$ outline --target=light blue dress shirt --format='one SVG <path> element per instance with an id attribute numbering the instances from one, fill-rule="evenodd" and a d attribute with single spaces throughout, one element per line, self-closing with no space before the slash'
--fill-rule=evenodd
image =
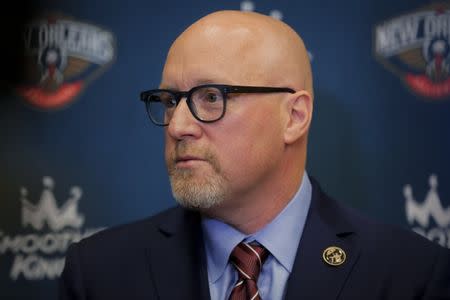
<path id="1" fill-rule="evenodd" d="M 282 300 L 285 293 L 287 280 L 292 270 L 298 247 L 305 223 L 311 200 L 312 188 L 307 173 L 305 172 L 299 189 L 293 198 L 274 220 L 259 231 L 251 235 L 247 235 L 220 221 L 206 217 L 202 219 L 202 227 L 207 260 L 207 269 L 211 300 L 224 300 L 228 299 L 234 285 L 237 281 L 238 275 L 234 268 L 228 261 L 230 255 L 235 246 L 242 241 L 250 242 L 255 241 L 264 246 L 271 253 L 264 264 L 257 283 L 262 300 Z"/>

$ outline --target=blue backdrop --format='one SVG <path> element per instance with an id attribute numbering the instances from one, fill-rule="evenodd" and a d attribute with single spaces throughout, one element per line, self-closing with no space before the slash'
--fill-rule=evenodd
<path id="1" fill-rule="evenodd" d="M 315 109 L 310 138 L 307 171 L 320 181 L 326 192 L 369 216 L 413 230 L 450 249 L 450 91 L 449 72 L 450 18 L 449 3 L 412 0 L 331 1 L 323 0 L 304 2 L 263 0 L 253 1 L 107 1 L 40 1 L 32 11 L 34 16 L 22 29 L 17 22 L 10 22 L 14 35 L 5 40 L 6 47 L 20 41 L 17 51 L 25 50 L 20 81 L 10 80 L 2 93 L 0 107 L 0 299 L 51 299 L 56 297 L 56 283 L 63 264 L 65 250 L 70 243 L 98 230 L 149 216 L 173 204 L 163 158 L 163 130 L 151 124 L 138 97 L 140 91 L 158 86 L 166 52 L 175 37 L 195 20 L 215 10 L 226 9 L 252 10 L 280 18 L 299 32 L 306 44 L 311 56 L 315 89 Z M 30 12 L 22 7 L 18 10 L 25 18 Z"/>

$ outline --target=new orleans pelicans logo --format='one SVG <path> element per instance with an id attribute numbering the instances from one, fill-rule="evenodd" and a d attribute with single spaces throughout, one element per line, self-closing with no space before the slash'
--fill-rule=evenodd
<path id="1" fill-rule="evenodd" d="M 55 109 L 65 106 L 75 99 L 87 84 L 91 80 L 113 62 L 115 55 L 115 40 L 112 33 L 96 26 L 60 16 L 52 16 L 36 20 L 27 27 L 24 37 L 27 69 L 25 83 L 17 89 L 18 93 L 31 104 L 35 107 L 42 109 Z"/>
<path id="2" fill-rule="evenodd" d="M 450 7 L 449 2 L 431 5 L 419 10 L 383 22 L 375 27 L 374 33 L 375 55 L 387 68 L 402 79 L 406 86 L 416 94 L 429 99 L 442 99 L 450 96 Z"/>

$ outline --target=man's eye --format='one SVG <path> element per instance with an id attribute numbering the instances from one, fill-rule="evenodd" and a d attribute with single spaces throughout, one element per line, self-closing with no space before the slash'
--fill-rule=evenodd
<path id="1" fill-rule="evenodd" d="M 166 108 L 171 108 L 176 106 L 177 105 L 176 100 L 172 97 L 162 97 L 161 96 L 160 101 Z"/>
<path id="2" fill-rule="evenodd" d="M 213 93 L 207 93 L 205 99 L 208 102 L 212 103 L 216 102 L 219 98 L 219 96 L 217 94 Z"/>
<path id="3" fill-rule="evenodd" d="M 154 94 L 149 97 L 149 101 L 152 102 L 160 103 L 166 107 L 167 108 L 171 108 L 176 106 L 177 105 L 177 101 L 176 100 L 172 95 L 164 93 L 156 93 L 158 94 Z"/>
<path id="4" fill-rule="evenodd" d="M 171 99 L 167 99 L 165 102 L 167 103 L 166 106 L 171 107 L 175 107 L 177 104 L 176 100 L 174 99 L 176 98 L 169 98 Z"/>

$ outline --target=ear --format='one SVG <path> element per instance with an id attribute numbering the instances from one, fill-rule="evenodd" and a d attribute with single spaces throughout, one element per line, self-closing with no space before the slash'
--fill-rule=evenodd
<path id="1" fill-rule="evenodd" d="M 312 98 L 309 92 L 305 90 L 301 90 L 291 95 L 287 102 L 288 116 L 286 127 L 284 133 L 284 140 L 286 144 L 292 144 L 300 138 L 306 135 L 310 126 L 312 115 L 313 107 Z"/>

